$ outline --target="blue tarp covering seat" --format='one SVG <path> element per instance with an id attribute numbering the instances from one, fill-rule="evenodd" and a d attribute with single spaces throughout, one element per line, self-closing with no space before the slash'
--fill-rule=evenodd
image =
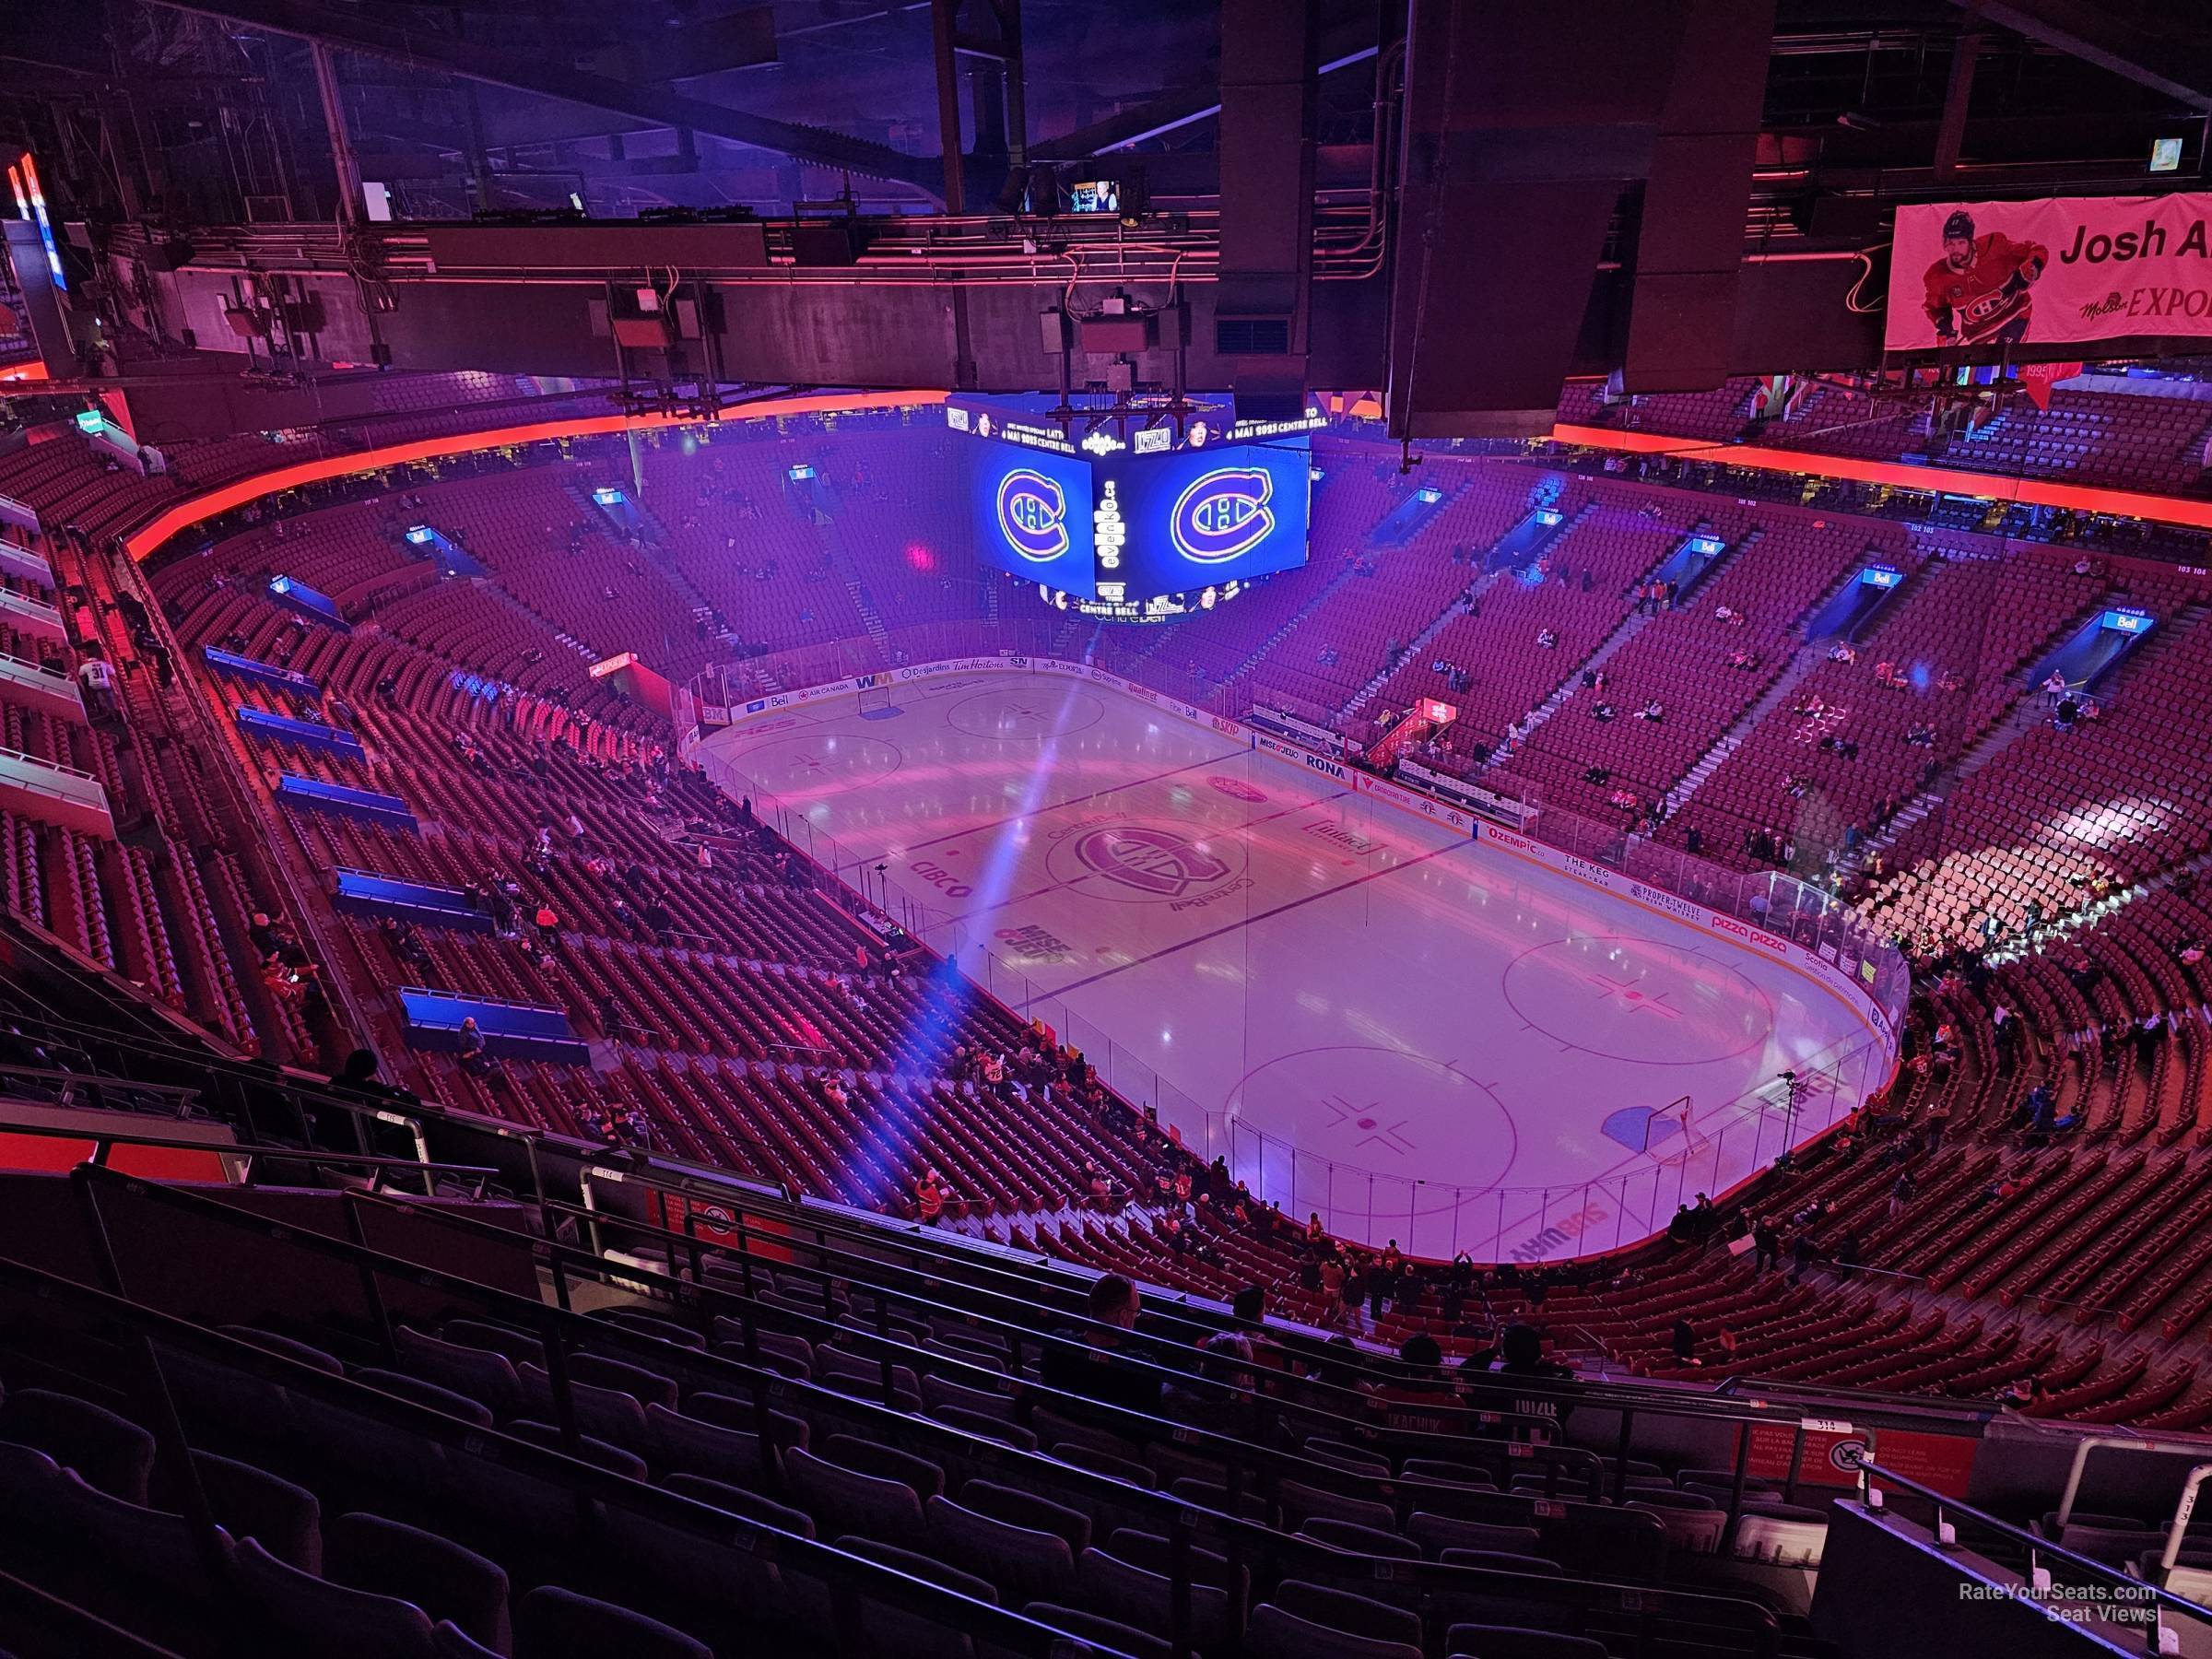
<path id="1" fill-rule="evenodd" d="M 335 871 L 334 906 L 343 912 L 377 918 L 387 916 L 425 925 L 487 933 L 493 929 L 493 916 L 474 905 L 464 889 L 423 884 L 364 871 L 341 868 Z"/>
<path id="2" fill-rule="evenodd" d="M 558 1008 L 503 1002 L 418 988 L 405 988 L 400 994 L 405 1019 L 405 1035 L 411 1047 L 456 1053 L 461 1047 L 463 1019 L 474 1018 L 485 1041 L 485 1053 L 494 1056 L 575 1064 L 588 1064 L 588 1046 L 575 1035 L 565 1012 Z"/>
<path id="3" fill-rule="evenodd" d="M 394 795 L 343 786 L 296 774 L 282 774 L 276 792 L 280 801 L 363 821 L 411 830 L 418 829 L 417 818 L 404 799 Z"/>
<path id="4" fill-rule="evenodd" d="M 276 665 L 209 646 L 204 648 L 204 657 L 210 668 L 229 676 L 275 687 L 310 700 L 320 700 L 320 684 L 311 677 Z"/>
<path id="5" fill-rule="evenodd" d="M 249 735 L 265 740 L 291 743 L 359 760 L 366 760 L 366 750 L 356 736 L 341 728 L 272 713 L 262 710 L 242 707 L 234 711 L 240 728 Z"/>

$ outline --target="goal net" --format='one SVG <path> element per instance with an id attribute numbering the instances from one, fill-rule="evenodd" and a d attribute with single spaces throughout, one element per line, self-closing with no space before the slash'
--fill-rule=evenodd
<path id="1" fill-rule="evenodd" d="M 857 692 L 857 706 L 859 713 L 865 718 L 888 716 L 895 712 L 890 685 L 879 681 L 879 683 L 860 688 Z"/>
<path id="2" fill-rule="evenodd" d="M 1667 1166 L 1682 1165 L 1711 1149 L 1711 1139 L 1695 1125 L 1689 1099 L 1686 1097 L 1664 1108 L 1653 1109 L 1644 1120 L 1643 1151 L 1658 1163 Z"/>

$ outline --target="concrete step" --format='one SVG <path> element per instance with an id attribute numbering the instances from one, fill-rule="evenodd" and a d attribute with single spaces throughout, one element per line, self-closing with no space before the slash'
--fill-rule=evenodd
<path id="1" fill-rule="evenodd" d="M 1606 663 L 1655 618 L 1648 614 L 1632 613 L 1540 703 L 1523 716 L 1521 722 L 1524 736 L 1539 728 L 1575 698 L 1582 688 L 1583 676 L 1603 668 Z M 1485 771 L 1502 763 L 1507 758 L 1503 744 L 1483 766 Z"/>
<path id="2" fill-rule="evenodd" d="M 1355 692 L 1337 712 L 1338 718 L 1352 717 L 1381 690 L 1405 662 L 1418 660 L 1418 656 L 1453 620 L 1465 613 L 1467 593 L 1465 589 L 1405 644 L 1399 656 L 1388 662 Z M 1472 584 L 1472 596 L 1477 603 L 1506 572 L 1497 571 L 1477 578 Z"/>
<path id="3" fill-rule="evenodd" d="M 1825 651 L 1814 645 L 1802 645 L 1771 685 L 1727 730 L 1666 794 L 1669 816 L 1677 812 L 1742 745 L 1758 724 L 1774 712 L 1827 656 Z"/>
<path id="4" fill-rule="evenodd" d="M 1350 581 L 1358 579 L 1355 563 L 1347 561 L 1343 571 L 1326 581 L 1304 605 L 1220 679 L 1219 685 L 1232 685 L 1252 672 L 1267 655 L 1272 649 Z M 1164 634 L 1172 630 L 1159 629 Z"/>

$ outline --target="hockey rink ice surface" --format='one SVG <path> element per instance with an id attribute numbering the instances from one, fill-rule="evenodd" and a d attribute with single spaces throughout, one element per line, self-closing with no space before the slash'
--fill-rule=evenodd
<path id="1" fill-rule="evenodd" d="M 1042 1014 L 1134 1100 L 1154 1100 L 1194 1151 L 1226 1152 L 1236 1173 L 1300 1222 L 1316 1208 L 1337 1232 L 1430 1255 L 1541 1261 L 1613 1248 L 1664 1229 L 1677 1202 L 1724 1190 L 1850 1108 L 1874 1064 L 1871 1029 L 1841 998 L 1789 967 L 1383 803 L 1101 685 L 1062 677 L 993 672 L 899 685 L 891 710 L 863 712 L 851 696 L 773 712 L 710 736 L 700 758 L 724 790 L 779 805 L 838 844 L 816 849 L 900 915 L 925 906 L 931 944 L 959 944 L 962 967 L 1018 1007 L 1026 979 Z M 1807 1078 L 1793 1112 L 1775 1077 L 1787 1068 Z"/>

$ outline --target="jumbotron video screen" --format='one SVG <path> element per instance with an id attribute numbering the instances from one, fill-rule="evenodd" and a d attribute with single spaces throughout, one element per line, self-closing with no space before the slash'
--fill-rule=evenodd
<path id="1" fill-rule="evenodd" d="M 1305 421 L 1237 425 L 1224 408 L 1204 408 L 1177 421 L 1163 417 L 1054 418 L 1047 399 L 963 399 L 947 405 L 947 423 L 975 438 L 971 484 L 979 550 L 986 564 L 1037 583 L 1048 602 L 1114 620 L 1161 620 L 1215 606 L 1264 575 L 1301 566 L 1308 558 L 1312 459 Z"/>

